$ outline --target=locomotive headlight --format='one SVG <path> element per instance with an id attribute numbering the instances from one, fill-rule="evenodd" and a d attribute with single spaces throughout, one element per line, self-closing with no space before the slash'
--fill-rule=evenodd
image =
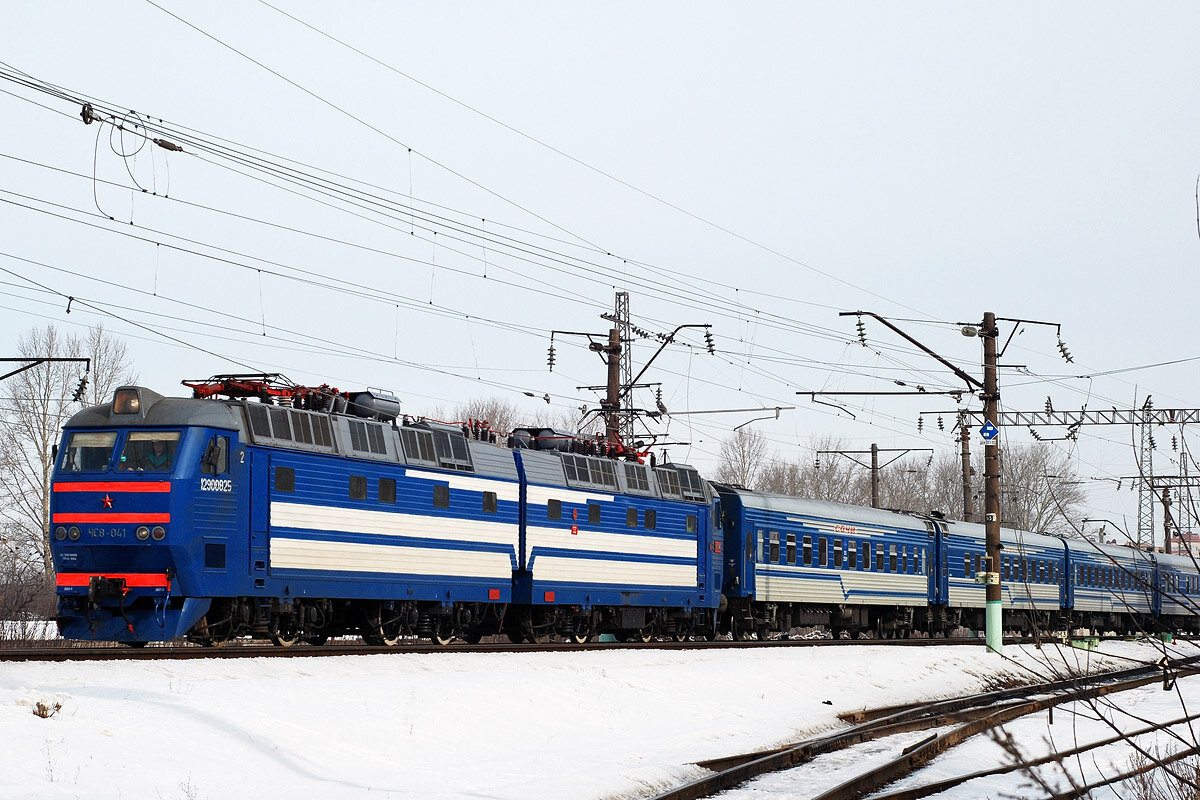
<path id="1" fill-rule="evenodd" d="M 54 533 L 56 540 L 61 541 L 66 539 L 68 534 L 67 528 L 64 526 L 57 526 Z"/>
<path id="2" fill-rule="evenodd" d="M 151 531 L 152 538 L 156 541 L 163 541 L 166 535 L 166 531 L 164 527 L 160 525 L 156 525 Z"/>
<path id="3" fill-rule="evenodd" d="M 150 535 L 150 529 L 146 526 L 139 526 L 135 531 L 136 538 L 140 541 L 146 541 Z"/>
<path id="4" fill-rule="evenodd" d="M 81 533 L 80 529 L 76 526 L 71 526 L 68 531 L 68 535 L 71 541 L 77 541 L 80 539 Z"/>

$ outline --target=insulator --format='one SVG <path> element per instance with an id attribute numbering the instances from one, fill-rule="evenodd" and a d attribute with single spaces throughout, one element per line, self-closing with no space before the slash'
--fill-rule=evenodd
<path id="1" fill-rule="evenodd" d="M 1064 342 L 1059 338 L 1057 342 L 1058 349 L 1059 349 L 1062 356 L 1067 363 L 1073 363 L 1073 359 Z"/>
<path id="2" fill-rule="evenodd" d="M 554 366 L 556 361 L 556 353 L 555 348 L 553 344 L 549 347 L 548 354 L 548 361 L 549 371 L 553 371 Z"/>
<path id="3" fill-rule="evenodd" d="M 917 423 L 918 433 L 923 432 L 923 416 L 919 416 Z"/>
<path id="4" fill-rule="evenodd" d="M 863 346 L 867 345 L 866 333 L 865 328 L 865 324 L 861 317 L 859 317 L 856 324 L 857 332 L 860 342 Z"/>
<path id="5" fill-rule="evenodd" d="M 1177 437 L 1173 435 L 1171 445 L 1173 451 L 1178 452 L 1178 446 Z"/>
<path id="6" fill-rule="evenodd" d="M 1149 437 L 1149 446 L 1151 450 L 1156 449 L 1156 443 L 1154 438 L 1152 434 Z"/>
<path id="7" fill-rule="evenodd" d="M 72 402 L 79 402 L 83 400 L 86 391 L 88 380 L 88 375 L 86 372 L 80 379 L 77 387 L 72 398 Z"/>
<path id="8" fill-rule="evenodd" d="M 1041 438 L 1038 432 L 1031 425 L 1029 428 L 1030 435 L 1036 440 L 1040 442 Z"/>
<path id="9" fill-rule="evenodd" d="M 945 431 L 945 426 L 943 418 L 940 414 L 937 418 L 937 422 L 939 431 Z"/>
<path id="10" fill-rule="evenodd" d="M 715 347 L 712 335 L 710 330 L 706 329 L 704 336 L 707 349 L 710 354 L 715 354 Z"/>
<path id="11" fill-rule="evenodd" d="M 1053 408 L 1051 399 L 1048 395 L 1045 402 L 1045 411 L 1048 415 L 1053 413 Z"/>

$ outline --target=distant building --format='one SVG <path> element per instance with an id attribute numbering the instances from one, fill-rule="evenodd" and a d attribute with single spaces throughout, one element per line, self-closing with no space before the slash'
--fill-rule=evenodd
<path id="1" fill-rule="evenodd" d="M 1177 553 L 1183 553 L 1186 549 L 1194 556 L 1200 557 L 1200 533 L 1193 531 L 1181 531 L 1178 537 L 1173 537 L 1172 546 L 1173 551 Z"/>

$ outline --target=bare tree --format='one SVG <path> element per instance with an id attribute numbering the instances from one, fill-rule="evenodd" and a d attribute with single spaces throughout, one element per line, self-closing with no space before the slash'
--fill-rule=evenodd
<path id="1" fill-rule="evenodd" d="M 844 449 L 841 440 L 826 437 L 814 441 L 808 449 L 808 454 L 795 461 L 777 458 L 767 460 L 758 479 L 759 489 L 802 497 L 851 504 L 870 505 L 870 484 L 868 472 L 845 459 L 826 456 L 818 457 L 818 451 Z"/>
<path id="2" fill-rule="evenodd" d="M 9 545 L 0 556 L 39 565 L 43 575 L 52 573 L 49 539 L 50 478 L 53 465 L 53 451 L 65 420 L 80 408 L 72 401 L 82 369 L 74 363 L 53 362 L 41 364 L 14 375 L 0 388 L 7 406 L 0 420 L 0 518 L 7 526 Z M 90 377 L 94 399 L 106 399 L 114 386 L 136 380 L 128 365 L 124 344 L 113 340 L 98 325 L 82 338 L 63 334 L 53 324 L 28 330 L 17 342 L 20 358 L 92 357 L 94 361 Z"/>
<path id="3" fill-rule="evenodd" d="M 757 488 L 758 478 L 767 465 L 768 450 L 766 438 L 759 432 L 746 426 L 735 430 L 721 445 L 718 468 L 715 476 L 719 481 L 736 484 L 749 488 Z"/>
<path id="4" fill-rule="evenodd" d="M 1025 446 L 1001 447 L 1001 519 L 1004 526 L 1065 536 L 1076 535 L 1076 522 L 1081 516 L 1087 497 L 1070 455 L 1041 442 Z"/>

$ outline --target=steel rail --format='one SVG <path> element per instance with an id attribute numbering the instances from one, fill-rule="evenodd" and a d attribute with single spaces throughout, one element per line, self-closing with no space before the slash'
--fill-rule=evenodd
<path id="1" fill-rule="evenodd" d="M 401 644 L 394 646 L 376 646 L 357 643 L 335 643 L 281 647 L 270 644 L 234 643 L 213 647 L 190 644 L 154 644 L 141 648 L 132 648 L 111 643 L 88 644 L 60 643 L 50 646 L 15 647 L 5 648 L 0 641 L 0 661 L 33 661 L 184 660 L 210 658 L 312 657 L 393 654 L 569 652 L 598 651 L 620 649 L 690 650 L 695 649 L 746 649 L 799 647 L 924 646 L 985 646 L 985 639 L 955 638 L 891 640 L 873 639 L 845 640 L 817 639 L 790 639 L 736 642 L 728 640 L 707 641 L 601 642 L 580 644 L 557 642 L 514 644 L 509 643 L 436 645 L 432 644 Z M 1035 640 L 1014 638 L 1005 641 L 1012 644 L 1031 643 Z"/>
<path id="2" fill-rule="evenodd" d="M 741 785 L 754 778 L 805 764 L 817 756 L 902 732 L 934 728 L 969 719 L 953 731 L 927 739 L 908 749 L 893 761 L 834 787 L 812 800 L 853 800 L 903 777 L 943 751 L 980 732 L 1013 719 L 1063 703 L 1129 689 L 1162 680 L 1163 673 L 1157 665 L 1148 666 L 970 695 L 953 699 L 885 710 L 878 718 L 871 712 L 851 712 L 850 717 L 860 713 L 865 720 L 842 731 L 774 750 L 700 762 L 698 766 L 707 766 L 718 770 L 713 774 L 655 796 L 651 800 L 698 800 Z M 1200 656 L 1174 661 L 1173 668 L 1200 664 Z M 1032 694 L 1050 694 L 1040 699 L 1012 702 L 1013 698 Z"/>

